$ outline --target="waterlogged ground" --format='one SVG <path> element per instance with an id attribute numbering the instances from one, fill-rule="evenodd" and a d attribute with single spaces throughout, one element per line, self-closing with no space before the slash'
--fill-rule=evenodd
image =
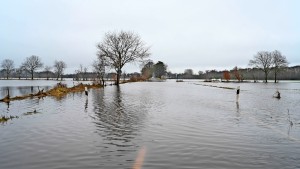
<path id="1" fill-rule="evenodd" d="M 165 82 L 147 82 L 123 84 L 118 88 L 114 86 L 109 86 L 104 89 L 98 89 L 90 90 L 88 98 L 82 93 L 70 94 L 61 99 L 46 97 L 42 99 L 29 99 L 11 102 L 10 104 L 0 103 L 0 115 L 13 116 L 19 117 L 0 124 L 0 168 L 32 169 L 49 168 L 70 169 L 95 168 L 132 168 L 139 150 L 144 147 L 146 151 L 143 165 L 143 169 L 174 168 L 278 168 L 300 168 L 300 83 L 290 82 L 282 82 L 278 84 L 248 83 L 207 83 L 196 81 L 186 81 L 180 84 L 173 81 Z M 241 88 L 240 99 L 236 102 L 236 91 L 230 88 L 236 88 L 239 84 Z M 272 97 L 277 89 L 281 92 L 282 99 L 278 99 Z M 21 84 L 15 84 L 16 93 Z M 52 86 L 48 85 L 36 84 L 33 86 Z M 35 83 L 45 83 L 40 81 Z"/>

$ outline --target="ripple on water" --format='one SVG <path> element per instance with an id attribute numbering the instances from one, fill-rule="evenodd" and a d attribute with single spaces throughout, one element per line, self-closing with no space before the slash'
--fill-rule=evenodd
<path id="1" fill-rule="evenodd" d="M 139 149 L 145 145 L 146 153 L 143 168 L 197 168 L 201 167 L 206 168 L 299 168 L 299 128 L 296 124 L 290 128 L 286 122 L 287 116 L 286 108 L 290 106 L 290 117 L 295 121 L 300 119 L 296 110 L 300 108 L 295 99 L 299 99 L 299 94 L 291 92 L 283 92 L 286 97 L 279 100 L 267 99 L 269 95 L 273 93 L 274 86 L 252 86 L 248 84 L 241 84 L 242 91 L 238 105 L 235 101 L 235 91 L 185 83 L 164 82 L 166 83 L 139 83 L 125 84 L 118 88 L 114 86 L 103 89 L 90 90 L 88 97 L 81 93 L 70 94 L 60 99 L 49 97 L 42 99 L 30 99 L 13 102 L 9 106 L 1 103 L 0 107 L 1 113 L 21 116 L 0 127 L 0 145 L 1 149 L 0 158 L 0 168 L 131 168 L 134 162 Z M 23 113 L 35 110 L 42 113 L 24 116 Z M 265 89 L 268 92 L 260 92 Z"/>

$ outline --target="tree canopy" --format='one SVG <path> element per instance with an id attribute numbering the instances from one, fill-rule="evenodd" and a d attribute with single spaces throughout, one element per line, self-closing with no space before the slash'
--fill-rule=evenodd
<path id="1" fill-rule="evenodd" d="M 41 68 L 43 67 L 43 63 L 42 63 L 40 58 L 38 57 L 40 56 L 33 55 L 31 56 L 26 58 L 22 65 L 23 65 L 24 69 L 29 71 L 31 74 L 31 78 L 33 81 L 33 75 L 36 69 Z"/>
<path id="2" fill-rule="evenodd" d="M 278 73 L 288 66 L 288 62 L 285 56 L 281 54 L 281 52 L 277 50 L 276 50 L 272 52 L 265 51 L 261 51 L 256 54 L 253 59 L 249 61 L 249 65 L 253 66 L 260 69 L 264 72 L 265 80 L 265 82 L 268 82 L 268 76 L 271 71 L 274 71 L 274 76 L 275 84 L 277 81 L 277 77 Z"/>
<path id="3" fill-rule="evenodd" d="M 147 60 L 144 64 L 144 65 L 141 71 L 142 75 L 145 79 L 147 79 L 151 78 L 154 70 L 153 71 L 154 65 L 154 64 L 152 60 Z"/>
<path id="4" fill-rule="evenodd" d="M 155 77 L 160 78 L 165 75 L 166 75 L 167 71 L 167 65 L 165 65 L 162 61 L 158 61 L 154 66 L 154 71 Z"/>
<path id="5" fill-rule="evenodd" d="M 149 51 L 149 47 L 147 47 L 138 34 L 131 32 L 119 31 L 121 32 L 110 32 L 106 33 L 102 42 L 101 42 L 97 45 L 98 51 L 98 55 L 102 57 L 105 57 L 110 66 L 116 70 L 117 76 L 116 85 L 119 85 L 119 80 L 122 72 L 122 68 L 128 63 L 137 62 L 135 61 L 140 61 L 146 58 L 150 55 Z"/>
<path id="6" fill-rule="evenodd" d="M 261 51 L 259 52 L 255 55 L 254 55 L 253 59 L 249 61 L 249 65 L 253 66 L 260 69 L 264 72 L 265 78 L 265 82 L 269 81 L 268 80 L 268 76 L 270 72 L 272 64 L 272 56 L 270 52 L 266 51 Z"/>
<path id="7" fill-rule="evenodd" d="M 288 66 L 288 62 L 285 56 L 281 54 L 281 52 L 277 50 L 276 50 L 271 53 L 273 61 L 272 64 L 273 62 L 274 76 L 274 81 L 276 84 L 277 80 L 277 77 L 278 73 Z"/>
<path id="8" fill-rule="evenodd" d="M 102 81 L 102 85 L 106 84 L 105 83 L 104 78 L 107 68 L 109 65 L 109 64 L 106 59 L 107 58 L 102 55 L 99 55 L 98 53 L 97 57 L 96 61 L 95 59 L 92 65 L 93 66 L 93 70 L 96 74 L 97 78 Z"/>
<path id="9" fill-rule="evenodd" d="M 1 66 L 5 71 L 6 73 L 6 77 L 8 80 L 9 76 L 13 70 L 14 68 L 14 61 L 10 59 L 6 59 L 2 61 Z"/>
<path id="10" fill-rule="evenodd" d="M 60 77 L 62 80 L 62 76 L 65 69 L 67 65 L 66 64 L 64 61 L 59 61 L 55 60 L 54 64 L 53 68 L 54 66 L 54 71 L 56 75 L 57 81 Z"/>

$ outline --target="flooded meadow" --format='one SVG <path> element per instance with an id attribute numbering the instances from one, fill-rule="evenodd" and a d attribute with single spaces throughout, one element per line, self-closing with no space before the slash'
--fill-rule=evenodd
<path id="1" fill-rule="evenodd" d="M 17 117 L 0 124 L 0 168 L 32 169 L 49 168 L 69 169 L 124 168 L 132 168 L 140 150 L 145 149 L 143 169 L 174 168 L 187 169 L 210 168 L 300 168 L 300 81 L 283 81 L 277 84 L 271 83 L 212 83 L 193 80 L 177 83 L 172 79 L 165 82 L 143 82 L 129 83 L 97 89 L 89 89 L 88 97 L 83 92 L 71 93 L 61 98 L 49 97 L 20 100 L 7 103 L 0 103 L 0 116 L 12 116 Z M 6 96 L 8 86 L 12 97 L 37 92 L 38 88 L 48 90 L 58 82 L 38 80 L 34 81 L 0 80 L 0 99 Z M 241 90 L 238 102 L 236 100 L 236 89 L 239 85 Z M 274 93 L 278 90 L 281 94 L 281 99 L 273 98 Z M 74 85 L 72 81 L 66 81 L 67 85 Z"/>

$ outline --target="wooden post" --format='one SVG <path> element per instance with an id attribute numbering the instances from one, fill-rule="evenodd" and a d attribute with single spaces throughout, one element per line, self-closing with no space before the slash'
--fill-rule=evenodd
<path id="1" fill-rule="evenodd" d="M 273 97 L 278 98 L 276 99 L 280 99 L 281 98 L 280 93 L 278 90 L 278 88 Z"/>
<path id="2" fill-rule="evenodd" d="M 240 86 L 237 87 L 236 96 L 236 102 L 240 101 L 239 100 L 240 88 Z"/>
<path id="3" fill-rule="evenodd" d="M 88 96 L 88 90 L 86 86 L 85 89 L 85 95 Z"/>

